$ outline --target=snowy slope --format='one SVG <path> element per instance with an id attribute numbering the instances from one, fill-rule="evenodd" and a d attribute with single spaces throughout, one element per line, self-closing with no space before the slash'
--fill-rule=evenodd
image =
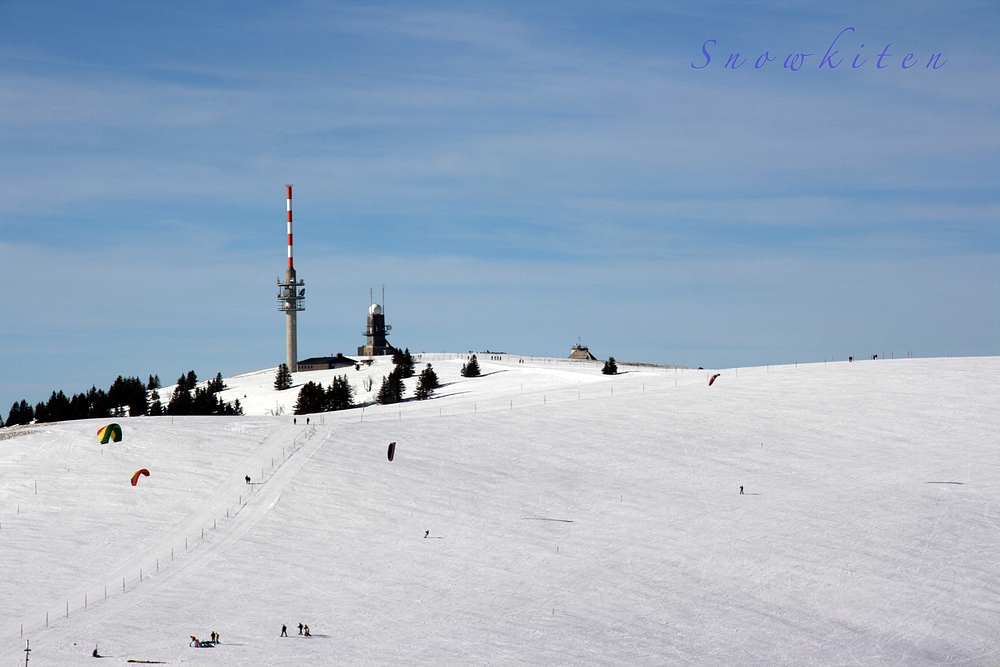
<path id="1" fill-rule="evenodd" d="M 599 365 L 548 359 L 479 356 L 484 378 L 460 378 L 458 355 L 426 355 L 444 384 L 433 400 L 311 416 L 309 426 L 290 415 L 298 390 L 273 391 L 274 368 L 229 379 L 225 399 L 241 398 L 245 417 L 122 419 L 124 442 L 101 446 L 95 421 L 40 425 L 0 444 L 0 664 L 23 664 L 24 638 L 31 639 L 31 665 L 76 665 L 98 645 L 111 664 L 142 660 L 211 665 L 666 665 L 1000 664 L 1000 565 L 1000 455 L 998 449 L 1000 358 L 887 360 L 726 370 L 711 388 L 703 371 L 620 365 L 621 376 L 602 377 Z M 375 392 L 389 367 L 381 359 L 371 368 L 296 374 L 296 385 L 345 373 L 356 386 L 372 375 Z M 214 649 L 189 649 L 188 635 L 206 638 L 214 629 L 223 641 Z M 132 489 L 127 478 L 141 466 L 152 472 Z M 389 440 L 398 442 L 394 462 L 385 460 Z M 299 622 L 309 624 L 313 638 L 297 637 Z M 277 637 L 284 623 L 292 637 Z"/>

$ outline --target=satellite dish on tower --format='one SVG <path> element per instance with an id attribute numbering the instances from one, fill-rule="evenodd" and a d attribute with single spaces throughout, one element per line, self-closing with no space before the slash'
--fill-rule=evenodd
<path id="1" fill-rule="evenodd" d="M 392 326 L 390 325 L 386 325 L 386 331 L 390 331 L 392 330 Z"/>

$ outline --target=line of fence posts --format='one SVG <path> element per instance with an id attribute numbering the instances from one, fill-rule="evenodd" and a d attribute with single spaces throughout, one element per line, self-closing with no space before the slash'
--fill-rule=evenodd
<path id="1" fill-rule="evenodd" d="M 84 592 L 83 610 L 89 610 L 89 593 Z M 66 599 L 64 609 L 64 617 L 68 618 L 70 611 L 70 600 Z M 127 592 L 127 577 L 122 576 L 121 587 L 122 593 Z M 173 563 L 176 558 L 175 547 L 171 545 L 170 554 L 170 559 Z M 139 568 L 139 583 L 143 582 L 145 577 L 143 568 Z M 44 628 L 48 629 L 49 625 L 49 614 L 48 610 L 45 614 Z M 103 600 L 107 602 L 108 596 L 107 585 L 104 585 L 103 596 Z M 159 575 L 159 558 L 155 558 L 155 572 Z M 184 547 L 185 551 L 189 551 L 189 538 L 185 536 L 185 543 Z M 230 511 L 231 507 L 227 505 L 226 512 L 226 518 L 232 518 Z M 238 503 L 241 508 L 243 504 L 243 494 L 240 493 Z M 205 528 L 201 528 L 200 539 L 204 539 Z M 217 529 L 217 519 L 213 519 L 213 529 Z M 20 625 L 20 633 L 23 638 L 23 621 Z M 283 447 L 283 459 L 285 456 L 285 451 Z"/>

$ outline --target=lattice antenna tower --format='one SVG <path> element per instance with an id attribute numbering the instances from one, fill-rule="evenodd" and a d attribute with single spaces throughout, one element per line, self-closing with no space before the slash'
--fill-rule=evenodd
<path id="1" fill-rule="evenodd" d="M 279 278 L 277 282 L 278 288 L 278 310 L 286 313 L 286 364 L 290 372 L 297 372 L 297 312 L 304 310 L 304 280 L 297 279 L 293 259 L 292 204 L 292 185 L 288 183 L 286 187 L 287 199 L 287 268 L 284 282 Z"/>

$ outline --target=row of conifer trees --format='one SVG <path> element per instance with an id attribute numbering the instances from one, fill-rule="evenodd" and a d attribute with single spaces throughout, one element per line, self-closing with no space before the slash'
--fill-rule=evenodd
<path id="1" fill-rule="evenodd" d="M 347 375 L 335 376 L 329 387 L 324 388 L 321 383 L 310 381 L 301 386 L 294 409 L 294 414 L 305 414 L 346 409 L 354 407 L 355 390 L 348 380 Z M 408 349 L 401 351 L 397 349 L 393 356 L 393 368 L 387 375 L 383 376 L 382 383 L 376 395 L 376 401 L 381 404 L 390 404 L 402 401 L 406 390 L 404 380 L 415 376 L 415 363 Z M 419 400 L 428 399 L 440 385 L 438 376 L 429 362 L 425 369 L 419 374 L 417 384 L 414 390 L 414 397 Z M 286 364 L 282 364 L 278 367 L 274 385 L 276 390 L 290 389 L 292 385 L 292 377 Z"/>
<path id="2" fill-rule="evenodd" d="M 52 392 L 48 400 L 32 406 L 25 399 L 13 404 L 5 421 L 0 420 L 0 426 L 10 426 L 94 418 L 148 415 L 184 415 L 243 414 L 238 399 L 232 405 L 223 401 L 217 394 L 226 388 L 220 373 L 212 380 L 199 388 L 196 373 L 192 370 L 181 375 L 167 405 L 163 405 L 158 391 L 161 387 L 158 375 L 151 375 L 145 384 L 137 377 L 118 377 L 107 391 L 92 386 L 90 390 L 75 394 L 70 398 L 61 390 Z"/>

